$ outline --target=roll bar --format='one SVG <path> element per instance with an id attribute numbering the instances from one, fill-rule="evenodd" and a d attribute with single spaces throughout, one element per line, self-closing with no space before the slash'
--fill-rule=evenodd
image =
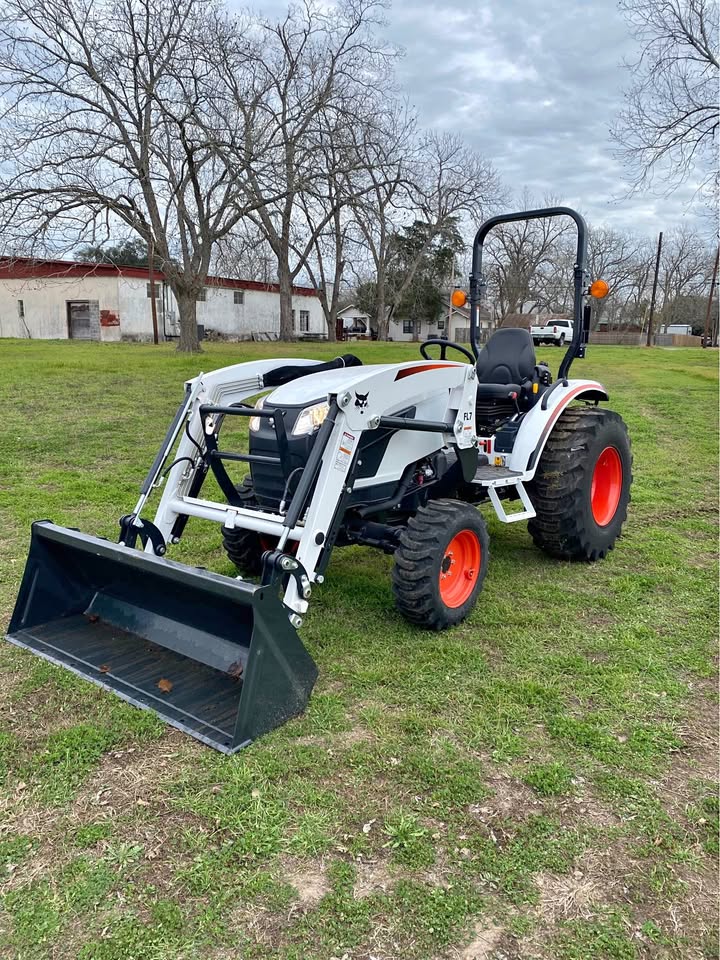
<path id="1" fill-rule="evenodd" d="M 560 365 L 558 376 L 561 380 L 566 378 L 574 357 L 584 357 L 589 323 L 589 313 L 582 308 L 586 282 L 587 241 L 587 228 L 584 218 L 570 207 L 557 206 L 495 216 L 485 221 L 478 230 L 474 239 L 472 263 L 469 286 L 470 318 L 470 339 L 473 352 L 477 359 L 479 352 L 477 338 L 480 308 L 487 286 L 487 282 L 482 272 L 483 244 L 488 232 L 496 226 L 504 223 L 561 216 L 569 216 L 575 221 L 578 235 L 574 279 L 573 337 Z"/>

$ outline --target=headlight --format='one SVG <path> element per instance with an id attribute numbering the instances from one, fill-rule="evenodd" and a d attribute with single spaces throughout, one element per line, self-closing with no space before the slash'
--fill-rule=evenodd
<path id="1" fill-rule="evenodd" d="M 324 421 L 329 411 L 329 405 L 327 400 L 308 407 L 303 410 L 298 417 L 293 427 L 292 432 L 292 436 L 300 436 L 309 434 L 316 430 Z"/>
<path id="2" fill-rule="evenodd" d="M 262 418 L 256 416 L 252 416 L 249 421 L 249 430 L 253 432 L 257 432 L 259 430 L 260 424 Z M 255 403 L 255 408 L 262 409 L 264 405 L 265 397 L 263 396 Z"/>

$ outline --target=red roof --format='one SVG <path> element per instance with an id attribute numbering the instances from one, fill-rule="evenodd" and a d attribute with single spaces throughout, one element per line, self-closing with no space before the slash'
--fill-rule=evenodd
<path id="1" fill-rule="evenodd" d="M 0 279 L 62 278 L 109 277 L 119 276 L 149 280 L 149 268 L 77 261 L 24 258 L 0 257 Z M 278 284 L 222 277 L 208 276 L 206 280 L 206 286 L 279 293 L 280 288 Z M 317 291 L 309 287 L 293 286 L 292 291 L 295 296 L 317 296 Z M 165 276 L 162 271 L 155 270 L 154 280 L 164 280 Z"/>

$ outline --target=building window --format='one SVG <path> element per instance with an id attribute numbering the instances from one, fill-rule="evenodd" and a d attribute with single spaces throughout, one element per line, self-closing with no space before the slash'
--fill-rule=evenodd
<path id="1" fill-rule="evenodd" d="M 24 301 L 19 299 L 17 302 L 18 311 L 18 315 L 19 319 L 23 320 L 25 318 Z"/>
<path id="2" fill-rule="evenodd" d="M 234 305 L 244 305 L 244 290 L 235 290 L 233 294 L 234 300 Z"/>
<path id="3" fill-rule="evenodd" d="M 445 320 L 443 319 L 438 319 L 437 322 L 437 329 L 440 330 L 444 330 L 445 328 Z"/>
<path id="4" fill-rule="evenodd" d="M 160 294 L 159 289 L 159 283 L 153 283 L 152 286 L 149 282 L 146 285 L 146 297 L 151 298 L 154 296 L 155 299 L 159 298 Z M 151 292 L 151 285 L 153 290 Z"/>
<path id="5" fill-rule="evenodd" d="M 207 288 L 203 287 L 198 293 L 196 297 L 196 302 L 205 302 L 207 297 Z"/>
<path id="6" fill-rule="evenodd" d="M 299 310 L 300 330 L 301 333 L 305 333 L 309 332 L 309 311 L 305 310 Z"/>
<path id="7" fill-rule="evenodd" d="M 414 320 L 403 320 L 403 334 L 414 334 Z"/>

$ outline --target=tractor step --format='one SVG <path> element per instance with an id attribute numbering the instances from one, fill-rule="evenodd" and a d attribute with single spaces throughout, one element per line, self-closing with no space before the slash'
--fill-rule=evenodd
<path id="1" fill-rule="evenodd" d="M 507 468 L 488 465 L 481 465 L 477 470 L 473 479 L 473 483 L 483 483 L 500 479 L 508 479 L 522 476 L 522 471 L 513 471 Z"/>
<path id="2" fill-rule="evenodd" d="M 496 484 L 487 484 L 487 492 L 499 520 L 504 523 L 513 523 L 531 519 L 536 516 L 536 512 L 522 481 L 518 479 L 511 480 Z M 505 490 L 512 487 L 516 489 L 523 506 L 522 510 L 510 513 L 506 512 L 503 501 L 498 495 L 496 488 L 502 486 Z"/>

